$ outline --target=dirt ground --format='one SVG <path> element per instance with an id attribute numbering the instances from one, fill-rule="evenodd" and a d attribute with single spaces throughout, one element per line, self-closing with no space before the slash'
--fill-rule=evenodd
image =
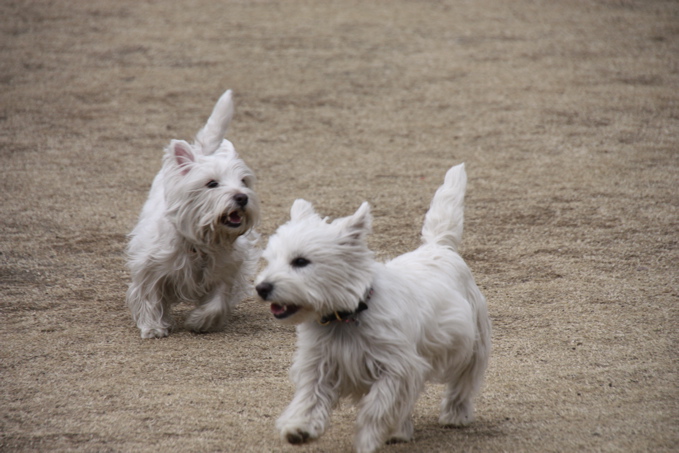
<path id="1" fill-rule="evenodd" d="M 318 442 L 300 448 L 280 442 L 273 423 L 293 395 L 287 374 L 296 341 L 293 328 L 276 325 L 262 301 L 244 300 L 225 332 L 199 336 L 178 328 L 165 340 L 141 340 L 123 301 L 129 278 L 123 250 L 170 138 L 191 139 L 225 88 L 235 91 L 236 113 L 229 138 L 258 175 L 263 210 L 262 243 L 285 220 L 294 198 L 311 199 L 321 213 L 336 217 L 352 213 L 364 199 L 373 204 L 374 231 L 369 244 L 383 260 L 416 247 L 424 213 L 447 168 L 465 161 L 469 178 L 463 254 L 488 299 L 494 327 L 492 357 L 484 389 L 477 399 L 477 422 L 462 430 L 437 426 L 440 386 L 429 386 L 416 407 L 414 443 L 385 446 L 384 452 L 451 452 L 677 451 L 679 440 L 679 246 L 679 3 L 673 0 L 481 0 L 358 2 L 270 1 L 8 0 L 0 1 L 0 345 L 0 451 L 350 452 L 356 411 L 347 403 L 336 410 L 331 428 Z M 179 326 L 189 307 L 179 306 L 176 312 Z"/>

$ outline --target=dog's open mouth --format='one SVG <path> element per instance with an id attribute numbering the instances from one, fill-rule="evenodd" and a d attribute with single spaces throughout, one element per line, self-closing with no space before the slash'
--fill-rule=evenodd
<path id="1" fill-rule="evenodd" d="M 283 319 L 288 317 L 292 315 L 298 311 L 300 307 L 296 305 L 281 305 L 276 303 L 272 303 L 270 307 L 271 312 L 275 318 L 279 319 Z"/>
<path id="2" fill-rule="evenodd" d="M 227 227 L 236 228 L 241 226 L 243 222 L 243 214 L 241 210 L 235 210 L 228 213 L 223 214 L 220 219 L 221 223 L 227 226 Z"/>

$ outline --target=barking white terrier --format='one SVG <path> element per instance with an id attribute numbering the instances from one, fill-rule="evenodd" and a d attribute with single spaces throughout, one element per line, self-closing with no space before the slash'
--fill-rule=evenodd
<path id="1" fill-rule="evenodd" d="M 273 316 L 283 322 L 297 325 L 298 345 L 290 375 L 296 389 L 293 400 L 275 423 L 283 439 L 296 445 L 318 438 L 327 429 L 331 411 L 341 397 L 348 396 L 359 403 L 355 449 L 359 452 L 373 452 L 387 441 L 409 441 L 413 434 L 412 410 L 426 380 L 432 380 L 446 384 L 439 422 L 444 425 L 464 426 L 473 420 L 472 397 L 480 388 L 489 357 L 491 327 L 485 299 L 475 283 L 471 271 L 458 253 L 463 229 L 463 201 L 466 185 L 466 173 L 462 164 L 450 169 L 434 197 L 424 222 L 421 247 L 383 264 L 376 262 L 364 241 L 372 226 L 369 205 L 365 203 L 351 216 L 329 222 L 316 214 L 308 201 L 296 200 L 291 209 L 291 220 L 280 227 L 270 240 L 264 252 L 268 264 L 256 279 L 256 289 L 261 298 L 270 303 Z"/>
<path id="2" fill-rule="evenodd" d="M 229 89 L 220 98 L 206 124 L 198 133 L 194 145 L 182 140 L 172 140 L 165 152 L 162 168 L 155 178 L 138 223 L 130 235 L 128 251 L 132 281 L 127 292 L 127 303 L 143 338 L 158 338 L 167 336 L 172 323 L 170 306 L 185 300 L 197 306 L 188 316 L 184 326 L 195 332 L 210 332 L 222 329 L 233 307 L 249 293 L 259 254 L 255 246 L 257 235 L 252 229 L 259 221 L 259 201 L 253 189 L 255 174 L 238 156 L 231 142 L 223 138 L 233 115 L 232 93 Z"/>

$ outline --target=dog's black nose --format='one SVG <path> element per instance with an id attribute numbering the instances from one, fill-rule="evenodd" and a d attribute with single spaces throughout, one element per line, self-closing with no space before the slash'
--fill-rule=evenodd
<path id="1" fill-rule="evenodd" d="M 273 290 L 273 285 L 270 283 L 266 282 L 262 282 L 256 286 L 256 290 L 260 297 L 265 301 Z"/>
<path id="2" fill-rule="evenodd" d="M 247 194 L 239 193 L 233 196 L 234 200 L 241 208 L 246 206 L 248 202 L 248 198 Z"/>

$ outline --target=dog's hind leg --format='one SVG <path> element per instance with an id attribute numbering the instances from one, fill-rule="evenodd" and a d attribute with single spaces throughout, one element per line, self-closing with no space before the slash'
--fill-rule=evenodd
<path id="1" fill-rule="evenodd" d="M 447 385 L 441 407 L 441 413 L 439 419 L 440 424 L 448 426 L 465 426 L 472 422 L 474 418 L 474 411 L 472 398 L 479 389 L 482 382 L 487 360 L 485 354 L 477 351 L 471 359 L 467 366 L 461 369 L 455 369 L 449 374 L 450 378 Z"/>
<path id="2" fill-rule="evenodd" d="M 465 366 L 461 367 L 457 364 L 453 365 L 446 374 L 448 378 L 446 391 L 441 406 L 439 424 L 453 426 L 463 426 L 472 422 L 474 417 L 472 398 L 480 389 L 483 382 L 483 377 L 488 364 L 491 347 L 491 325 L 487 314 L 485 300 L 475 286 L 474 296 L 470 299 L 476 308 L 476 321 L 477 333 L 473 350 L 473 354 L 468 360 Z"/>
<path id="3" fill-rule="evenodd" d="M 458 382 L 448 384 L 444 398 L 441 405 L 441 414 L 439 418 L 439 423 L 448 426 L 463 426 L 467 425 L 473 421 L 474 415 L 473 405 L 471 400 L 472 394 L 464 388 L 467 384 L 462 384 Z"/>

